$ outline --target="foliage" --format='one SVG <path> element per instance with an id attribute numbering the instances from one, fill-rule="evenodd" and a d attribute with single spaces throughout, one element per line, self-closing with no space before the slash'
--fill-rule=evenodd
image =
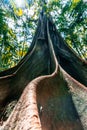
<path id="1" fill-rule="evenodd" d="M 27 7 L 26 11 L 25 9 L 19 8 L 15 5 L 15 3 L 11 1 L 11 4 L 10 2 L 9 6 L 2 3 L 2 5 L 0 9 L 0 71 L 4 70 L 8 68 L 12 67 L 17 64 L 26 53 L 29 47 L 33 37 L 36 26 L 35 22 L 33 21 L 34 13 L 31 17 L 26 13 L 29 13 L 29 7 Z"/>

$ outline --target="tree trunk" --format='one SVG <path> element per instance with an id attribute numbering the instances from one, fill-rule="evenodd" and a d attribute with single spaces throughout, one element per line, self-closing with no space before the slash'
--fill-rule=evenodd
<path id="1" fill-rule="evenodd" d="M 31 45 L 28 52 L 18 65 L 10 69 L 0 73 L 0 109 L 1 123 L 0 130 L 42 130 L 40 129 L 47 130 L 87 130 L 87 114 L 86 116 L 87 110 L 86 111 L 87 104 L 87 87 L 86 89 L 87 83 L 87 62 L 79 58 L 67 45 L 61 37 L 57 31 L 56 28 L 51 19 L 46 17 L 46 15 L 40 15 L 40 16 L 35 36 Z M 4 109 L 8 107 L 7 103 L 8 104 L 14 100 L 18 101 L 10 115 L 7 120 L 3 118 L 2 121 L 2 114 Z"/>

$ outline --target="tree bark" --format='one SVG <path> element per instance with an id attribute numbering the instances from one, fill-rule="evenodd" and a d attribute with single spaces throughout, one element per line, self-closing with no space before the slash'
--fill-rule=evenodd
<path id="1" fill-rule="evenodd" d="M 8 119 L 1 124 L 0 130 L 42 130 L 40 129 L 47 130 L 82 130 L 87 129 L 87 115 L 83 113 L 87 112 L 86 108 L 87 104 L 87 87 L 86 89 L 87 83 L 87 62 L 79 58 L 67 45 L 61 37 L 57 31 L 55 26 L 50 18 L 51 17 L 47 18 L 45 14 L 39 16 L 40 17 L 35 35 L 35 36 L 27 54 L 16 67 L 15 67 L 0 73 L 0 110 L 2 114 L 3 110 L 7 103 L 9 103 L 14 100 L 18 100 L 18 101 Z M 80 101 L 84 101 L 81 104 Z"/>

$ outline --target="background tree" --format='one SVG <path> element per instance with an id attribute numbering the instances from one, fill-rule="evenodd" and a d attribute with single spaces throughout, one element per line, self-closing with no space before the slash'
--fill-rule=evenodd
<path id="1" fill-rule="evenodd" d="M 1 23 L 0 21 L 1 32 L 0 34 L 1 38 L 0 42 L 1 48 L 0 47 L 1 57 L 1 63 L 0 68 L 1 71 L 12 67 L 16 65 L 26 53 L 29 47 L 33 37 L 36 26 L 36 24 L 34 24 L 38 21 L 34 19 L 36 18 L 33 18 L 35 14 L 29 10 L 29 6 L 28 5 L 27 9 L 20 7 L 22 8 L 17 7 L 15 3 L 12 1 L 8 4 L 1 2 L 1 10 L 0 15 Z"/>

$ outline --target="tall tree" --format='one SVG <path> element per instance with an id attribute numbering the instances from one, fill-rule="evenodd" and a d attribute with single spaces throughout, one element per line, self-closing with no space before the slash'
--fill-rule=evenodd
<path id="1" fill-rule="evenodd" d="M 11 0 L 4 3 L 4 1 L 0 1 L 1 7 L 3 8 L 4 12 L 4 16 L 2 15 L 4 19 L 3 19 L 6 26 L 6 31 L 7 29 L 5 40 L 7 41 L 3 44 L 2 40 L 3 38 L 1 34 L 1 40 L 0 44 L 2 47 L 0 48 L 1 54 L 1 60 L 0 71 L 1 71 L 14 66 L 21 60 L 26 53 L 31 43 L 37 24 L 38 15 L 42 7 L 42 3 L 45 11 L 45 12 L 49 14 L 49 12 L 51 13 L 57 28 L 61 33 L 61 34 L 67 42 L 70 47 L 74 49 L 81 58 L 86 59 L 87 57 L 87 46 L 86 37 L 87 33 L 86 28 L 86 21 L 87 17 L 86 13 L 87 8 L 87 4 L 85 3 L 81 0 L 75 1 L 77 0 L 68 0 L 64 2 L 63 0 L 55 1 L 57 0 L 48 1 L 50 2 L 44 1 L 31 0 L 27 1 L 25 0 L 17 4 L 17 1 L 13 1 Z M 4 30 L 4 26 L 2 23 L 2 27 Z"/>
<path id="2" fill-rule="evenodd" d="M 86 114 L 86 108 L 85 110 L 86 105 L 87 81 L 87 62 L 81 59 L 74 53 L 70 47 L 69 48 L 57 31 L 55 26 L 50 16 L 46 16 L 46 14 L 41 14 L 39 20 L 37 29 L 32 43 L 27 54 L 26 55 L 17 66 L 4 72 L 0 73 L 1 78 L 0 79 L 0 108 L 2 114 L 3 112 L 3 107 L 7 106 L 5 111 L 4 109 L 4 114 L 8 109 L 9 105 L 6 106 L 7 103 L 12 102 L 12 100 L 18 100 L 18 101 L 13 111 L 9 117 L 6 122 L 1 122 L 1 130 L 15 129 L 18 130 L 26 130 L 30 129 L 41 130 L 41 129 L 46 130 L 54 129 L 56 130 L 60 129 L 65 130 L 73 129 L 71 130 L 80 130 L 87 129 L 87 122 L 83 122 L 86 121 L 87 117 L 84 113 L 85 112 Z M 2 115 L 1 119 L 6 120 Z M 81 103 L 80 105 L 80 101 L 84 101 Z"/>
<path id="3" fill-rule="evenodd" d="M 1 130 L 30 130 L 28 129 L 35 130 L 42 130 L 40 129 L 47 130 L 70 130 L 68 129 L 75 130 L 82 130 L 87 129 L 87 112 L 86 107 L 87 103 L 87 62 L 79 57 L 65 42 L 58 32 L 50 14 L 48 13 L 48 9 L 45 2 L 45 5 L 43 5 L 43 9 L 40 14 L 37 27 L 36 32 L 31 45 L 27 53 L 21 61 L 14 67 L 0 73 L 0 120 L 1 118 L 0 127 Z M 23 13 L 18 8 L 15 16 L 21 19 L 18 15 Z M 12 10 L 15 11 L 14 2 Z M 55 2 L 51 4 L 57 4 L 57 1 L 53 1 Z M 63 8 L 66 11 L 65 5 Z M 25 27 L 26 31 L 28 29 Z M 14 105 L 16 107 L 13 109 Z M 61 5 L 61 1 L 60 3 L 59 5 Z M 78 16 L 78 12 L 76 15 Z M 63 12 L 60 13 L 63 14 Z M 77 3 L 75 6 L 76 7 Z"/>

